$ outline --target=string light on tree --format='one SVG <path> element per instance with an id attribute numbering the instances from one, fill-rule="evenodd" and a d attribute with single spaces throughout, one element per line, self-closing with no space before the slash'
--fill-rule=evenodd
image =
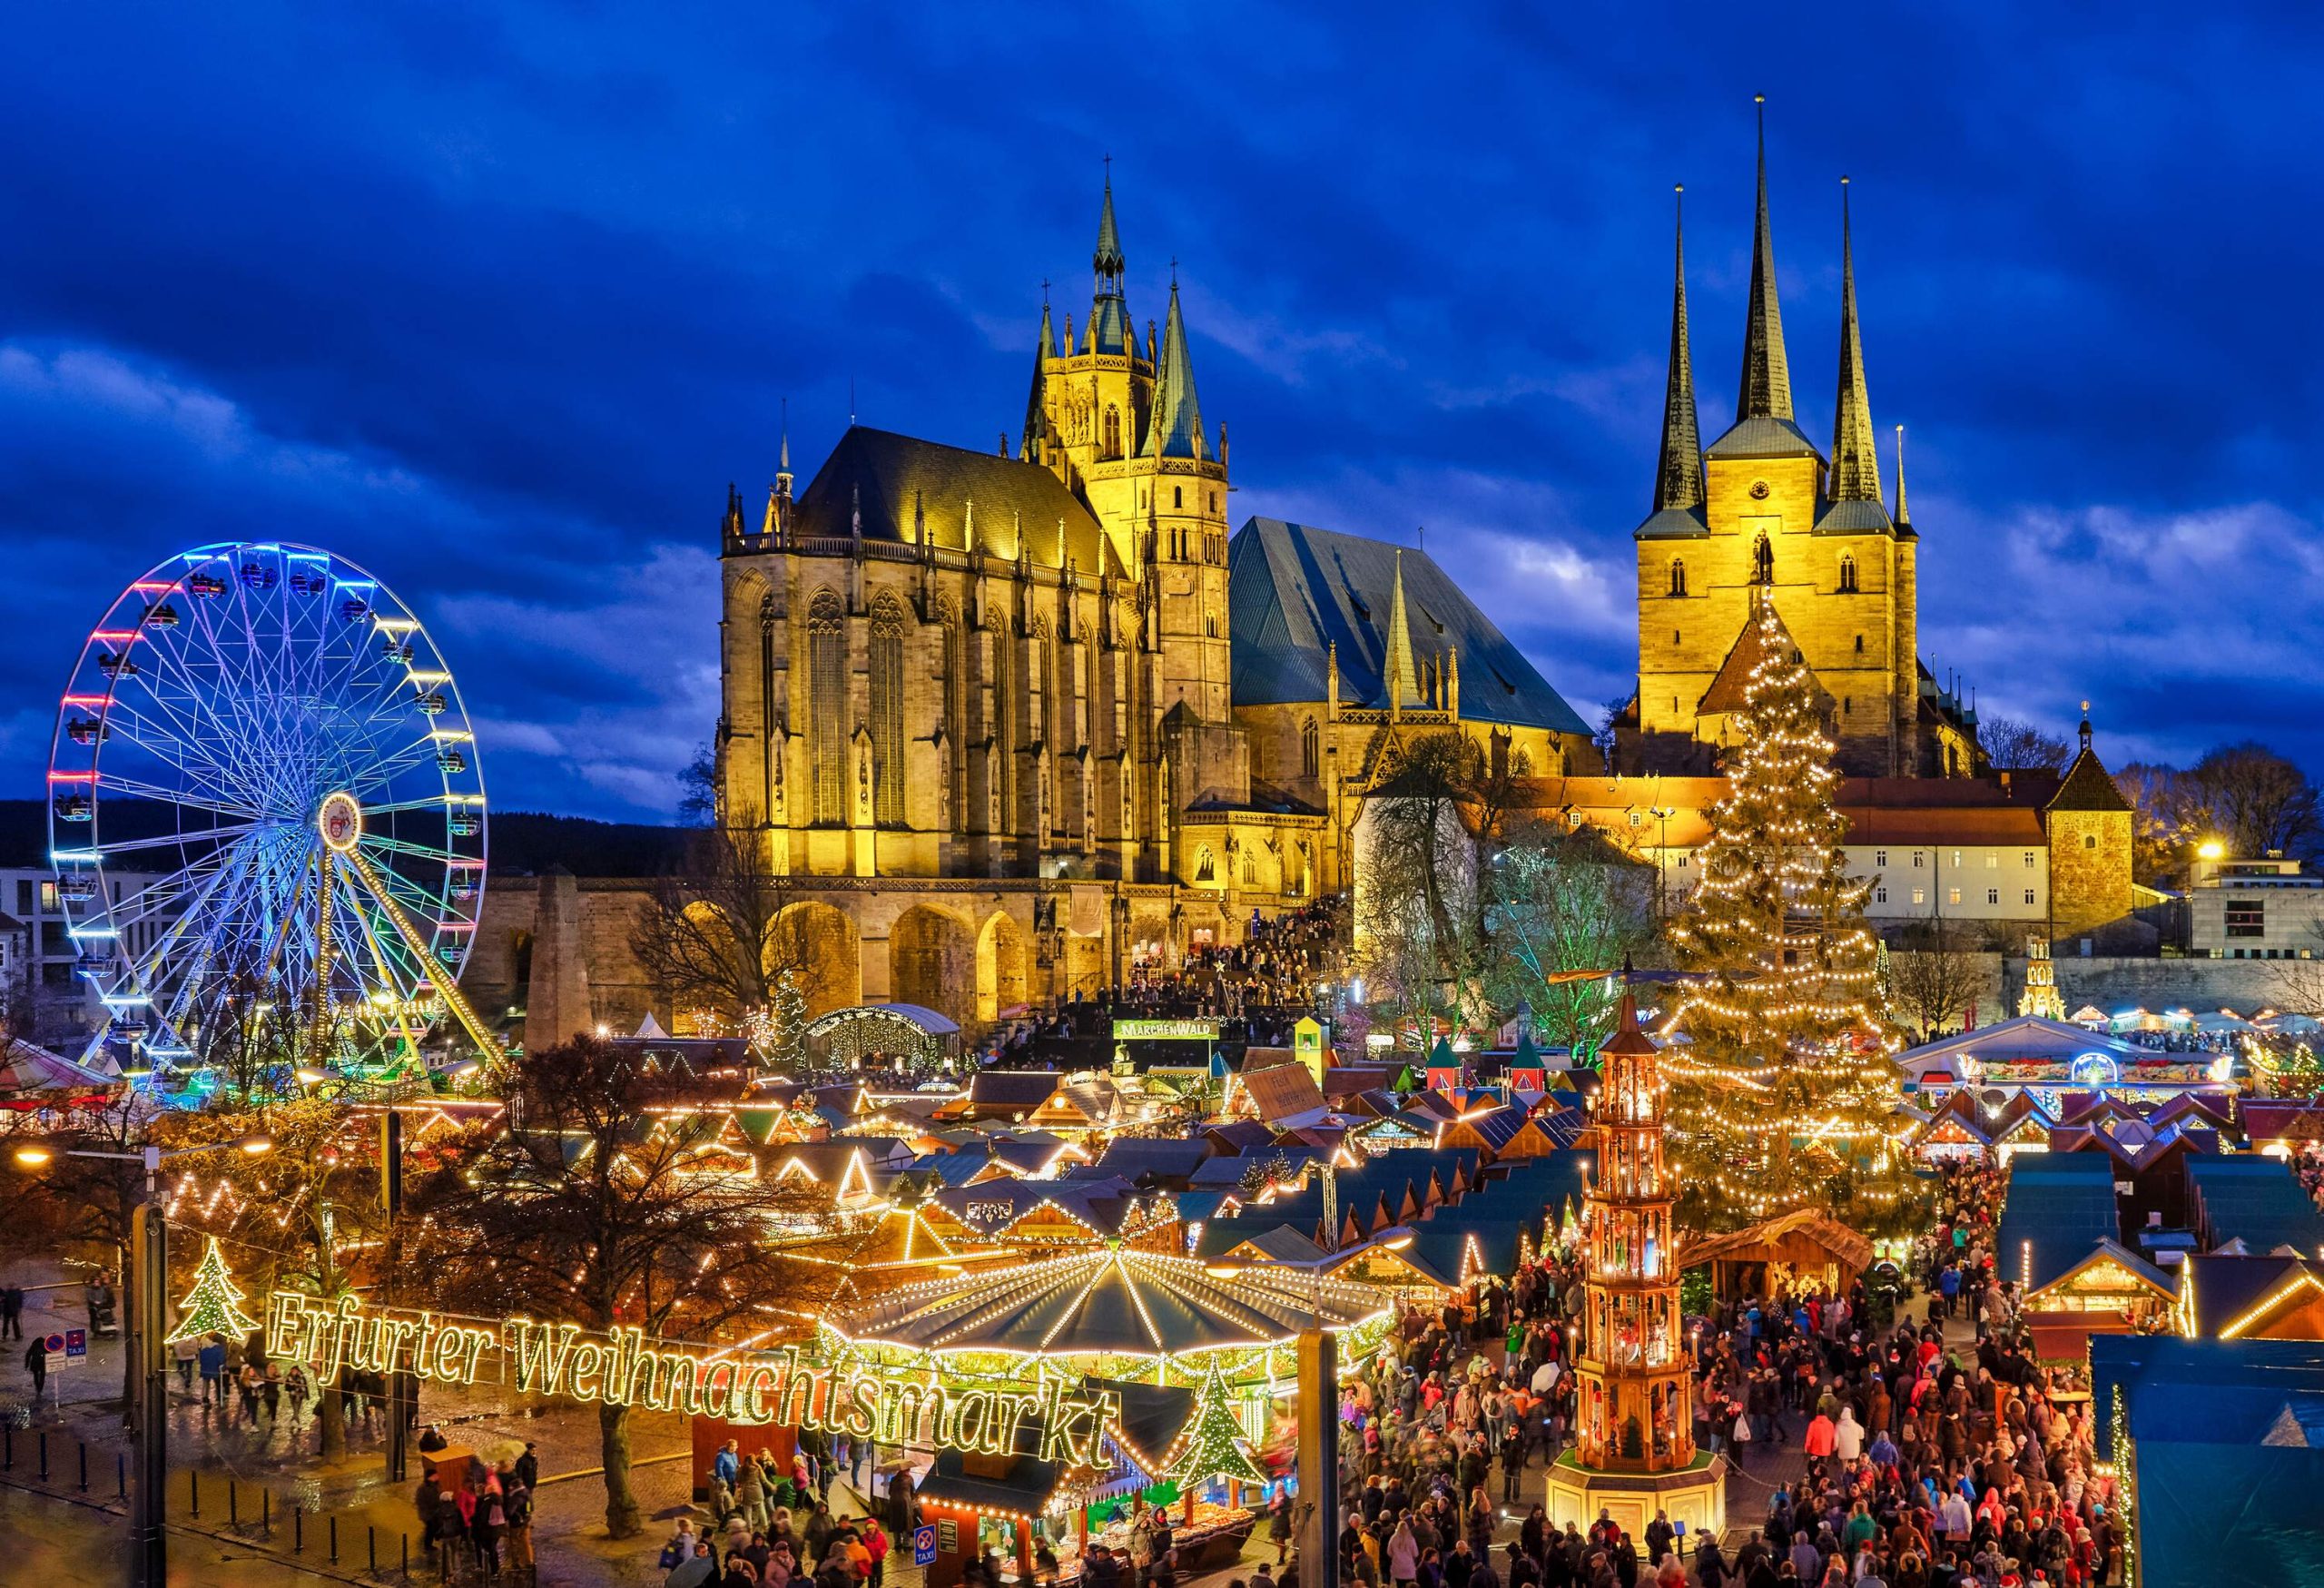
<path id="1" fill-rule="evenodd" d="M 1228 1389 L 1214 1360 L 1198 1392 L 1195 1408 L 1178 1441 L 1177 1453 L 1167 1463 L 1164 1475 L 1188 1487 L 1218 1476 L 1250 1483 L 1265 1483 L 1266 1475 L 1250 1456 L 1244 1430 L 1233 1412 Z"/>
<path id="2" fill-rule="evenodd" d="M 1705 974 L 1682 998 L 1670 1024 L 1687 1033 L 1689 1046 L 1663 1055 L 1673 1087 L 1670 1148 L 1699 1223 L 1734 1226 L 1796 1208 L 1886 1209 L 1906 1188 L 1909 1165 L 1893 1136 L 1895 1035 L 1877 972 L 1878 945 L 1862 913 L 1871 883 L 1848 879 L 1822 695 L 1764 590 L 1755 591 L 1752 640 L 1759 655 L 1747 676 L 1738 745 L 1727 755 L 1727 794 L 1709 812 L 1713 832 L 1700 852 L 1701 878 L 1669 937 L 1680 962 Z"/>
<path id="3" fill-rule="evenodd" d="M 164 1343 L 173 1343 L 218 1334 L 238 1342 L 262 1327 L 241 1310 L 244 1295 L 234 1284 L 216 1238 L 211 1237 L 195 1275 L 193 1287 L 180 1304 L 181 1321 Z"/>

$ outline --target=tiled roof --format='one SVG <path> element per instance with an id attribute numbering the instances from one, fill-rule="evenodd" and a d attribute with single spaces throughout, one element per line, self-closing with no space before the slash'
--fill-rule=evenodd
<path id="1" fill-rule="evenodd" d="M 2132 807 L 2093 752 L 2086 744 L 2080 751 L 2048 808 L 2054 810 L 2079 812 L 2130 812 Z"/>
<path id="2" fill-rule="evenodd" d="M 1089 576 L 1121 567 L 1096 518 L 1054 474 L 1043 466 L 855 425 L 846 431 L 797 502 L 793 530 L 803 538 L 848 538 L 858 512 L 866 540 L 913 543 L 921 523 L 937 547 L 960 547 L 972 520 L 975 543 L 994 557 L 1015 559 L 1020 530 L 1030 562 L 1040 567 L 1059 567 L 1059 524 L 1063 525 L 1063 557 Z"/>

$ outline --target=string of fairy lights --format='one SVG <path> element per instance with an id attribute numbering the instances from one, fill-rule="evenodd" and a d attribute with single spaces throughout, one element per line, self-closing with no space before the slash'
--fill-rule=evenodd
<path id="1" fill-rule="evenodd" d="M 1708 812 L 1712 829 L 1689 907 L 1669 931 L 1675 956 L 1706 976 L 1681 994 L 1663 1029 L 1687 1037 L 1665 1048 L 1661 1060 L 1672 1086 L 1671 1149 L 1683 1182 L 1699 1189 L 1713 1223 L 1851 1198 L 1886 1206 L 1902 1194 L 1907 1167 L 1895 1122 L 1886 1060 L 1900 1046 L 1880 982 L 1877 942 L 1863 920 L 1871 883 L 1848 877 L 1842 848 L 1846 822 L 1833 803 L 1837 783 L 1817 690 L 1768 602 L 1755 612 L 1760 658 L 1747 676 L 1738 744 L 1728 752 L 1725 796 Z"/>

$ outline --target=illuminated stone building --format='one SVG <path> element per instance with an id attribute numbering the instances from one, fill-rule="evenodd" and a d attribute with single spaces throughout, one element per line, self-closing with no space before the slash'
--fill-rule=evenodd
<path id="1" fill-rule="evenodd" d="M 1884 497 L 1866 375 L 1843 178 L 1842 298 L 1832 448 L 1828 460 L 1796 419 L 1779 303 L 1762 140 L 1742 367 L 1734 423 L 1705 449 L 1699 444 L 1681 231 L 1678 249 L 1664 425 L 1649 514 L 1635 531 L 1640 642 L 1638 693 L 1617 728 L 1624 772 L 1708 772 L 1729 732 L 1752 662 L 1755 604 L 1767 599 L 1827 700 L 1826 714 L 1842 772 L 1859 776 L 1955 776 L 1979 771 L 1974 713 L 1941 686 L 1917 656 L 1917 534 L 1909 518 L 1900 452 L 1894 518 Z"/>

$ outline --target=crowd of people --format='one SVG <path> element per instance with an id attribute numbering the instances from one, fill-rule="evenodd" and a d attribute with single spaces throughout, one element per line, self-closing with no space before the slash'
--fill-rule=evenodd
<path id="1" fill-rule="evenodd" d="M 869 1442 L 851 1442 L 804 1429 L 787 1468 L 765 1447 L 745 1455 L 736 1439 L 726 1441 L 704 1477 L 711 1521 L 699 1530 L 691 1517 L 681 1518 L 660 1553 L 668 1588 L 881 1588 L 894 1539 L 909 1538 L 918 1520 L 911 1477 L 906 1469 L 892 1473 L 874 1511 L 842 1520 L 832 1512 L 830 1495 L 842 1473 L 868 1497 L 866 1467 L 876 1476 L 876 1452 Z"/>
<path id="2" fill-rule="evenodd" d="M 521 1455 L 490 1464 L 473 1456 L 429 1458 L 450 1448 L 440 1429 L 432 1424 L 421 1432 L 418 1444 L 424 1470 L 413 1500 L 428 1559 L 441 1563 L 441 1574 L 448 1580 L 457 1563 L 463 1576 L 471 1563 L 488 1582 L 498 1578 L 505 1560 L 512 1574 L 527 1578 L 537 1566 L 532 1540 L 533 1493 L 539 1481 L 535 1445 L 527 1442 Z"/>

